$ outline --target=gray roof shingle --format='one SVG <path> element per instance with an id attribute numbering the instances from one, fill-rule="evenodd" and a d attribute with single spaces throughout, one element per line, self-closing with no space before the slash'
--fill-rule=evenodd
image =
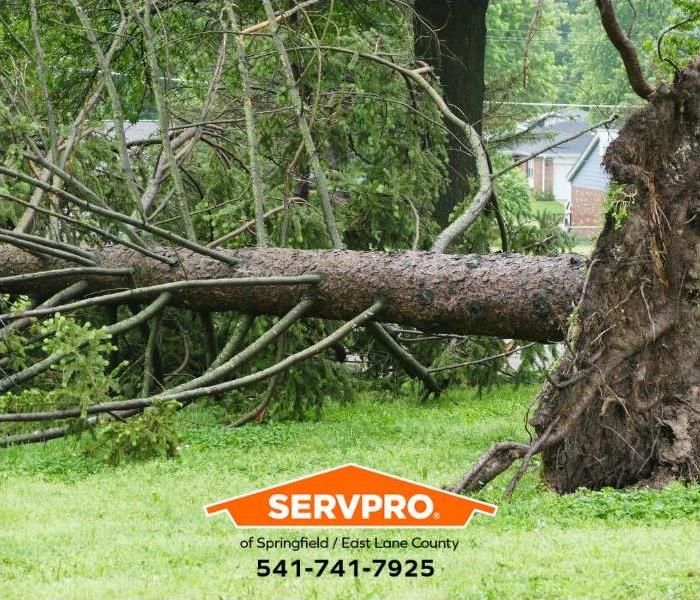
<path id="1" fill-rule="evenodd" d="M 577 114 L 573 119 L 563 119 L 537 126 L 527 134 L 528 138 L 510 145 L 501 150 L 506 154 L 527 155 L 537 153 L 558 140 L 564 139 L 589 127 L 588 120 L 581 114 Z M 593 134 L 589 132 L 554 147 L 548 153 L 559 155 L 563 154 L 574 155 L 580 155 L 587 147 L 593 138 Z"/>

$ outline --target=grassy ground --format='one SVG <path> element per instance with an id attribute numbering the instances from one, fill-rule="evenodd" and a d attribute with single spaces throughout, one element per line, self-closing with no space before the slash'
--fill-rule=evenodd
<path id="1" fill-rule="evenodd" d="M 536 212 L 544 212 L 559 215 L 563 217 L 565 213 L 565 208 L 563 204 L 557 201 L 551 200 L 532 200 L 531 205 L 532 209 Z"/>
<path id="2" fill-rule="evenodd" d="M 577 237 L 574 246 L 573 251 L 586 256 L 590 256 L 592 253 L 595 246 L 595 240 L 589 238 Z"/>
<path id="3" fill-rule="evenodd" d="M 637 599 L 700 598 L 700 487 L 675 486 L 660 492 L 582 492 L 561 498 L 542 487 L 535 472 L 528 475 L 509 502 L 500 497 L 504 479 L 479 495 L 501 506 L 495 518 L 476 515 L 467 530 L 377 532 L 381 538 L 447 537 L 460 541 L 458 551 L 335 551 L 332 558 L 434 558 L 436 575 L 425 579 L 387 578 L 255 578 L 257 558 L 315 559 L 330 555 L 321 551 L 240 551 L 239 542 L 251 534 L 293 538 L 308 532 L 237 532 L 223 515 L 206 520 L 201 507 L 207 503 L 346 462 L 354 462 L 437 485 L 453 482 L 492 440 L 524 437 L 523 420 L 536 389 L 508 387 L 478 396 L 474 391 L 454 390 L 424 407 L 386 395 L 366 395 L 352 406 L 329 405 L 320 423 L 284 423 L 230 430 L 217 425 L 207 411 L 183 411 L 181 454 L 178 459 L 131 463 L 114 469 L 81 454 L 75 442 L 57 441 L 47 445 L 5 450 L 0 453 L 0 599 L 223 598 L 272 600 L 276 598 L 527 599 L 566 598 Z M 367 535 L 365 530 L 345 534 Z"/>

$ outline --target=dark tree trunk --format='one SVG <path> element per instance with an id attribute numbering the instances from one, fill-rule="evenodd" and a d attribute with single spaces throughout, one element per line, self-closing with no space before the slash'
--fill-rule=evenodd
<path id="1" fill-rule="evenodd" d="M 453 110 L 480 133 L 482 128 L 484 92 L 484 67 L 486 40 L 486 12 L 489 0 L 416 0 L 414 7 L 416 14 L 414 18 L 414 49 L 416 58 L 434 67 L 441 81 L 444 98 Z M 470 190 L 469 177 L 476 177 L 476 164 L 466 145 L 460 142 L 464 134 L 455 126 L 448 124 L 454 135 L 450 136 L 449 159 L 449 186 L 441 197 L 435 209 L 435 218 L 443 227 L 447 225 L 450 214 L 456 205 L 466 197 Z"/>
<path id="2" fill-rule="evenodd" d="M 561 340 L 567 316 L 580 297 L 585 259 L 578 255 L 569 254 L 552 257 L 499 254 L 487 255 L 450 255 L 427 252 L 396 252 L 392 253 L 322 250 L 315 251 L 272 248 L 228 250 L 224 251 L 241 262 L 233 267 L 185 249 L 176 250 L 181 265 L 173 267 L 146 257 L 128 248 L 115 245 L 98 252 L 99 266 L 111 268 L 132 268 L 131 276 L 63 275 L 59 278 L 23 281 L 19 283 L 0 282 L 0 293 L 20 293 L 45 296 L 82 279 L 88 281 L 93 291 L 112 291 L 118 287 L 147 286 L 192 279 L 272 276 L 321 275 L 324 279 L 319 285 L 269 286 L 248 287 L 231 285 L 201 288 L 192 287 L 175 292 L 176 302 L 195 310 L 234 310 L 262 314 L 284 315 L 305 294 L 317 297 L 312 316 L 342 320 L 350 319 L 379 299 L 387 301 L 381 320 L 415 326 L 426 331 L 473 334 L 542 341 Z M 72 266 L 58 259 L 41 258 L 12 246 L 0 245 L 0 277 Z M 160 253 L 175 257 L 175 251 L 161 247 Z"/>
<path id="3" fill-rule="evenodd" d="M 575 314 L 570 351 L 563 358 L 552 381 L 570 381 L 570 386 L 546 385 L 533 424 L 541 434 L 552 425 L 552 434 L 544 452 L 545 478 L 557 491 L 568 492 L 581 487 L 623 486 L 639 482 L 661 485 L 671 479 L 700 479 L 700 59 L 680 73 L 674 86 L 662 86 L 651 96 L 651 103 L 634 114 L 608 150 L 604 162 L 613 179 L 611 198 L 628 212 L 621 226 L 609 215 L 594 253 L 583 299 Z"/>

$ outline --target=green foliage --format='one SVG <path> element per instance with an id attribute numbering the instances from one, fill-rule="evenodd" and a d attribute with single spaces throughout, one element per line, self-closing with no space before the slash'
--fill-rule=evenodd
<path id="1" fill-rule="evenodd" d="M 79 406 L 85 419 L 88 406 L 118 399 L 123 388 L 121 377 L 127 366 L 125 361 L 111 369 L 109 356 L 117 350 L 105 328 L 96 328 L 88 321 L 81 323 L 72 318 L 58 314 L 37 324 L 34 329 L 42 341 L 41 350 L 46 355 L 61 354 L 61 359 L 50 367 L 48 372 L 34 379 L 31 386 L 18 391 L 10 391 L 0 396 L 0 407 L 3 412 L 23 412 L 55 410 Z M 177 449 L 177 438 L 175 430 L 175 418 L 177 403 L 170 402 L 155 405 L 136 418 L 124 421 L 115 419 L 99 430 L 94 446 L 86 446 L 85 450 L 90 453 L 97 452 L 115 465 L 127 458 L 145 459 L 163 455 L 174 456 Z M 25 367 L 30 355 L 25 338 L 16 334 L 5 336 L 0 344 L 0 356 L 7 354 L 16 367 Z M 34 425 L 12 425 L 13 432 L 35 429 Z M 82 422 L 72 422 L 72 432 L 78 434 L 83 432 Z"/>
<path id="2" fill-rule="evenodd" d="M 27 366 L 27 351 L 28 341 L 26 337 L 16 332 L 10 335 L 6 334 L 0 337 L 0 359 L 3 359 L 3 366 L 15 370 L 21 370 Z M 12 297 L 6 294 L 0 294 L 0 309 L 4 312 L 16 312 L 28 309 L 31 305 L 29 299 L 25 296 Z"/>
<path id="3" fill-rule="evenodd" d="M 503 101 L 528 102 L 557 101 L 560 94 L 561 80 L 565 78 L 566 70 L 560 55 L 563 44 L 555 33 L 562 25 L 567 13 L 566 6 L 560 2 L 549 2 L 542 12 L 539 24 L 527 51 L 527 62 L 525 56 L 527 33 L 537 6 L 537 0 L 523 0 L 516 2 L 490 2 L 487 14 L 487 40 L 486 73 L 487 95 L 495 104 L 487 107 L 487 115 L 493 110 L 494 116 L 489 118 L 490 129 L 504 125 L 504 114 L 510 114 L 517 118 L 522 118 L 530 112 L 526 107 L 502 106 Z M 540 108 L 534 112 L 542 112 Z"/>
<path id="4" fill-rule="evenodd" d="M 524 252 L 536 254 L 552 255 L 562 252 L 569 251 L 573 248 L 574 238 L 571 234 L 562 229 L 563 213 L 558 214 L 548 211 L 537 211 L 529 221 L 517 224 L 512 231 L 511 238 L 514 248 L 518 248 Z"/>
<path id="5" fill-rule="evenodd" d="M 355 397 L 356 385 L 346 364 L 335 355 L 335 350 L 331 350 L 301 363 L 277 377 L 268 408 L 269 416 L 272 420 L 293 419 L 297 420 L 318 419 L 327 401 L 348 402 Z M 284 356 L 305 348 L 331 333 L 336 325 L 319 319 L 308 319 L 304 322 L 294 324 L 284 335 Z M 231 415 L 247 412 L 262 402 L 268 392 L 269 379 L 256 385 L 246 387 L 244 391 L 235 391 L 227 394 L 223 402 L 226 409 L 219 417 L 225 422 L 231 422 Z M 246 366 L 249 372 L 254 372 L 265 368 L 275 361 L 277 353 L 277 344 L 272 344 Z M 247 338 L 255 339 L 269 329 L 275 319 L 268 317 L 258 317 Z M 353 346 L 353 336 L 344 339 L 344 345 Z"/>
<path id="6" fill-rule="evenodd" d="M 19 392 L 11 391 L 0 396 L 0 405 L 5 412 L 59 409 L 78 405 L 84 413 L 89 405 L 112 400 L 119 389 L 118 369 L 108 371 L 109 360 L 105 357 L 117 348 L 111 344 L 110 335 L 103 329 L 94 329 L 89 321 L 81 324 L 71 318 L 59 314 L 40 323 L 37 328 L 42 340 L 42 350 L 46 355 L 60 354 L 61 358 L 34 385 Z M 4 347 L 15 360 L 26 362 L 26 353 L 14 353 L 13 349 L 26 343 L 21 336 L 10 335 L 5 339 Z"/>
<path id="7" fill-rule="evenodd" d="M 613 220 L 615 229 L 620 229 L 628 216 L 629 207 L 631 200 L 629 196 L 625 191 L 625 185 L 613 183 L 606 192 L 603 204 L 603 212 Z"/>
<path id="8" fill-rule="evenodd" d="M 136 417 L 125 421 L 113 420 L 100 429 L 94 443 L 90 448 L 91 452 L 106 456 L 110 464 L 117 465 L 128 459 L 142 460 L 163 457 L 171 458 L 176 456 L 179 448 L 176 427 L 176 416 L 179 403 L 172 401 L 155 404 Z"/>

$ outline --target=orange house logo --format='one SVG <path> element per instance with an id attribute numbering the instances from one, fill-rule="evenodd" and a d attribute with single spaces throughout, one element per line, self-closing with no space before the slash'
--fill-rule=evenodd
<path id="1" fill-rule="evenodd" d="M 237 528 L 309 528 L 313 527 L 334 528 L 461 528 L 466 526 L 475 512 L 493 516 L 497 509 L 495 505 L 483 502 L 354 464 L 348 464 L 205 506 L 207 516 L 226 512 Z"/>

